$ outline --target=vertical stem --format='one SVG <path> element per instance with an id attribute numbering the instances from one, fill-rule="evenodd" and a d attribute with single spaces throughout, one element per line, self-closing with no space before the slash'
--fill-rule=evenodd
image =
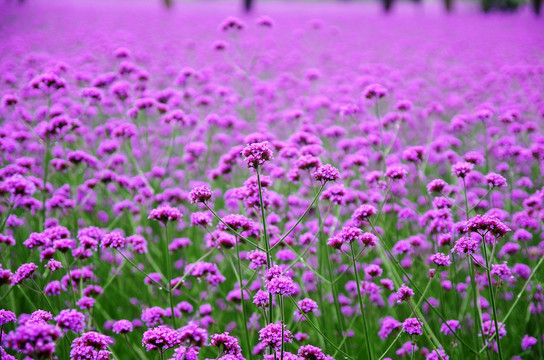
<path id="1" fill-rule="evenodd" d="M 170 256 L 169 247 L 168 249 L 169 242 L 168 221 L 163 225 L 165 225 L 165 232 L 164 251 L 164 255 L 166 263 L 166 275 L 167 287 L 169 295 L 169 299 L 171 312 L 172 322 L 174 329 L 177 327 L 176 322 L 174 309 L 174 305 L 172 287 L 171 283 L 172 277 L 172 268 Z"/>
<path id="2" fill-rule="evenodd" d="M 45 230 L 46 210 L 46 206 L 47 190 L 46 186 L 48 178 L 48 172 L 49 168 L 48 166 L 49 160 L 50 144 L 50 140 L 48 136 L 46 139 L 46 147 L 45 152 L 43 158 L 43 179 L 42 184 L 43 188 L 42 193 L 42 230 Z"/>
<path id="3" fill-rule="evenodd" d="M 76 305 L 75 291 L 73 285 L 73 280 L 71 275 L 70 266 L 66 252 L 63 252 L 65 261 L 66 263 L 66 271 L 69 277 L 70 285 L 70 290 L 72 294 L 73 305 L 74 309 Z"/>
<path id="4" fill-rule="evenodd" d="M 496 338 L 498 350 L 499 359 L 501 360 L 503 359 L 500 339 L 498 322 L 497 318 L 497 314 L 493 287 L 489 267 L 489 259 L 487 253 L 486 245 L 484 236 L 482 236 L 482 247 L 486 264 L 486 271 L 488 282 L 488 286 L 491 300 L 491 304 L 493 313 L 493 317 L 495 328 Z"/>
<path id="5" fill-rule="evenodd" d="M 375 106 L 375 110 L 378 123 L 380 137 L 380 141 L 382 157 L 382 170 L 385 171 L 386 167 L 386 162 L 385 155 L 386 157 L 385 151 L 385 147 L 383 137 L 383 131 L 381 122 L 380 118 L 379 109 L 378 99 L 376 97 Z"/>
<path id="6" fill-rule="evenodd" d="M 478 331 L 479 333 L 478 327 L 481 330 L 479 313 L 478 308 L 479 308 L 477 291 L 476 290 L 475 274 L 474 267 L 470 255 L 467 259 L 468 264 L 471 283 L 471 288 L 473 295 L 473 306 L 474 328 L 474 340 L 476 348 L 480 347 L 479 346 Z M 463 182 L 463 186 L 465 207 L 466 220 L 469 221 L 469 211 L 467 193 L 466 183 L 465 178 L 462 178 Z"/>
<path id="7" fill-rule="evenodd" d="M 367 351 L 369 360 L 373 359 L 372 353 L 373 353 L 369 337 L 367 321 L 360 288 L 360 282 L 357 268 L 355 258 L 355 253 L 353 243 L 351 243 L 351 257 L 353 265 L 355 276 L 357 286 L 358 298 L 359 305 L 362 315 L 364 330 L 363 338 L 364 336 L 366 343 Z"/>
<path id="8" fill-rule="evenodd" d="M 262 192 L 262 187 L 260 177 L 260 172 L 259 167 L 255 168 L 257 177 L 259 196 L 259 202 L 261 213 L 262 222 L 263 230 L 263 236 L 265 244 L 265 250 L 267 258 L 267 269 L 271 268 L 271 260 L 270 247 L 268 235 L 267 231 L 265 211 L 264 206 Z M 271 324 L 274 320 L 273 313 L 273 297 L 272 293 L 269 293 L 269 321 Z M 270 353 L 272 353 L 272 347 L 270 347 Z M 276 358 L 276 355 L 274 351 L 274 358 Z"/>
<path id="9" fill-rule="evenodd" d="M 284 307 L 283 296 L 280 296 L 279 299 L 280 306 L 281 320 L 281 351 L 280 360 L 283 360 L 284 358 L 284 329 L 285 325 L 284 312 Z"/>
<path id="10" fill-rule="evenodd" d="M 239 283 L 240 289 L 241 302 L 243 318 L 245 333 L 245 338 L 246 346 L 249 352 L 249 359 L 252 360 L 252 352 L 250 351 L 251 347 L 250 348 L 249 332 L 247 324 L 247 317 L 245 307 L 244 293 L 244 289 L 242 281 L 242 273 L 240 256 L 239 249 L 239 238 L 235 235 L 235 242 L 237 258 L 238 274 Z"/>

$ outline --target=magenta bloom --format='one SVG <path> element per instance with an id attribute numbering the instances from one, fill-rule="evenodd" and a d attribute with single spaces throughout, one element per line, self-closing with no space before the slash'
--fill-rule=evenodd
<path id="1" fill-rule="evenodd" d="M 259 331 L 259 340 L 263 346 L 267 347 L 270 346 L 275 350 L 279 350 L 281 348 L 282 340 L 282 326 L 278 323 L 271 323 Z M 293 336 L 291 332 L 283 324 L 283 343 L 291 343 L 293 340 Z"/>
<path id="2" fill-rule="evenodd" d="M 451 265 L 451 260 L 449 255 L 446 255 L 442 253 L 435 253 L 437 254 L 433 254 L 430 259 L 432 262 L 438 266 L 442 266 L 446 267 Z"/>
<path id="3" fill-rule="evenodd" d="M 329 164 L 325 164 L 317 169 L 314 173 L 313 175 L 316 180 L 321 182 L 323 183 L 336 180 L 341 177 L 340 176 L 339 170 Z"/>
<path id="4" fill-rule="evenodd" d="M 206 202 L 211 199 L 212 195 L 212 191 L 208 185 L 204 185 L 193 188 L 191 191 L 189 195 L 189 200 L 190 198 L 191 203 L 202 203 Z"/>
<path id="5" fill-rule="evenodd" d="M 355 211 L 352 216 L 352 219 L 356 222 L 357 226 L 361 226 L 365 223 L 364 222 L 368 221 L 370 217 L 376 214 L 377 214 L 377 209 L 373 206 L 368 204 L 364 204 L 355 210 Z"/>
<path id="6" fill-rule="evenodd" d="M 420 321 L 416 318 L 408 318 L 402 324 L 403 328 L 403 332 L 405 332 L 411 335 L 421 335 L 423 334 L 422 329 L 422 325 Z"/>
<path id="7" fill-rule="evenodd" d="M 245 158 L 246 163 L 249 168 L 256 168 L 273 158 L 273 153 L 267 141 L 263 142 L 250 144 L 243 149 L 241 153 Z"/>
<path id="8" fill-rule="evenodd" d="M 112 327 L 114 333 L 118 334 L 122 334 L 129 333 L 133 331 L 133 323 L 128 320 L 123 319 L 115 322 Z"/>
<path id="9" fill-rule="evenodd" d="M 387 94 L 387 89 L 381 85 L 379 84 L 371 84 L 366 87 L 363 92 L 363 96 L 368 99 L 381 98 L 386 96 Z"/>
<path id="10" fill-rule="evenodd" d="M 412 297 L 414 296 L 414 291 L 410 288 L 407 286 L 403 284 L 398 290 L 397 293 L 399 303 L 400 302 L 407 301 Z"/>
<path id="11" fill-rule="evenodd" d="M 464 178 L 468 175 L 467 174 L 471 172 L 474 167 L 475 166 L 471 163 L 465 162 L 456 162 L 452 167 L 452 173 L 458 177 L 460 178 Z"/>
<path id="12" fill-rule="evenodd" d="M 76 338 L 71 345 L 70 360 L 85 360 L 89 359 L 106 360 L 111 359 L 112 353 L 106 348 L 113 343 L 113 339 L 111 337 L 92 331 L 81 334 L 81 337 Z"/>
<path id="13" fill-rule="evenodd" d="M 147 219 L 155 220 L 161 222 L 165 224 L 170 221 L 178 221 L 182 218 L 182 214 L 179 210 L 168 205 L 163 205 L 155 209 L 151 210 L 150 214 Z"/>

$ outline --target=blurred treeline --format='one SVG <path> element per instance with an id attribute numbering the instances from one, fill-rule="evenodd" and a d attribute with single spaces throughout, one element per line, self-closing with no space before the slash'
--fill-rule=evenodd
<path id="1" fill-rule="evenodd" d="M 543 0 L 479 0 L 480 4 L 481 10 L 486 13 L 494 11 L 513 12 L 519 8 L 528 4 L 529 4 L 536 15 L 540 15 Z M 382 4 L 384 11 L 388 12 L 391 11 L 396 0 L 379 0 Z M 447 12 L 451 12 L 454 10 L 455 0 L 442 0 L 444 7 Z M 254 4 L 256 0 L 242 0 L 243 7 L 246 12 L 251 12 Z M 163 1 L 167 7 L 171 7 L 174 0 L 163 0 Z M 415 3 L 419 3 L 424 0 L 409 0 Z M 343 1 L 350 1 L 348 0 L 340 0 Z"/>

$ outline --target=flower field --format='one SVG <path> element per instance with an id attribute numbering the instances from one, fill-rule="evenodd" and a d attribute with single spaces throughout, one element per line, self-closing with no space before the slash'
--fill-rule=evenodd
<path id="1" fill-rule="evenodd" d="M 437 8 L 407 5 L 386 16 L 368 3 L 262 3 L 253 15 L 243 15 L 233 3 L 179 3 L 169 11 L 152 2 L 29 1 L 24 4 L 0 3 L 0 354 L 2 360 L 211 359 L 231 360 L 544 359 L 544 243 L 542 239 L 544 212 L 544 37 L 542 20 L 525 13 L 480 15 L 466 5 L 448 16 Z"/>

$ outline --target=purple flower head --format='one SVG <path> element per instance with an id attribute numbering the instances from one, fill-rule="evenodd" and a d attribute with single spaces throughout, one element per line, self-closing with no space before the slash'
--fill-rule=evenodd
<path id="1" fill-rule="evenodd" d="M 57 321 L 57 325 L 65 332 L 72 331 L 75 333 L 81 333 L 85 328 L 86 324 L 86 320 L 85 315 L 81 313 L 74 309 L 64 309 L 55 317 L 55 321 Z"/>
<path id="2" fill-rule="evenodd" d="M 406 168 L 401 165 L 395 165 L 388 167 L 384 175 L 392 180 L 403 180 L 405 179 L 408 172 Z"/>
<path id="3" fill-rule="evenodd" d="M 503 187 L 507 185 L 507 183 L 506 179 L 502 176 L 498 174 L 494 173 L 490 173 L 484 177 L 488 185 L 494 188 L 498 188 Z"/>
<path id="4" fill-rule="evenodd" d="M 152 328 L 145 331 L 143 335 L 142 344 L 146 349 L 146 351 L 157 350 L 162 351 L 170 348 L 180 343 L 180 335 L 177 331 L 166 326 L 161 326 Z"/>
<path id="5" fill-rule="evenodd" d="M 241 152 L 241 153 L 245 158 L 246 163 L 249 168 L 256 168 L 273 158 L 273 153 L 267 140 L 266 142 L 255 143 L 247 145 Z"/>
<path id="6" fill-rule="evenodd" d="M 190 198 L 191 203 L 204 203 L 211 199 L 212 195 L 212 191 L 208 185 L 203 185 L 194 188 L 191 191 L 189 195 L 189 200 Z"/>
<path id="7" fill-rule="evenodd" d="M 534 337 L 527 335 L 525 335 L 522 340 L 521 343 L 521 347 L 523 351 L 525 351 L 531 348 L 535 345 L 537 344 L 538 340 Z"/>
<path id="8" fill-rule="evenodd" d="M 444 180 L 440 179 L 435 179 L 428 183 L 427 188 L 429 194 L 437 193 L 441 193 L 448 185 Z"/>
<path id="9" fill-rule="evenodd" d="M 0 326 L 2 326 L 10 322 L 16 322 L 16 317 L 14 313 L 8 310 L 1 309 L 0 312 Z"/>
<path id="10" fill-rule="evenodd" d="M 231 31 L 240 31 L 244 29 L 245 25 L 242 21 L 235 17 L 227 17 L 220 25 L 220 30 L 224 32 Z"/>
<path id="11" fill-rule="evenodd" d="M 414 296 L 414 291 L 410 288 L 407 286 L 403 284 L 398 290 L 397 292 L 398 302 L 408 301 L 410 298 Z"/>
<path id="12" fill-rule="evenodd" d="M 451 251 L 452 253 L 455 252 L 458 254 L 466 254 L 471 255 L 475 253 L 479 246 L 479 241 L 470 237 L 462 237 L 456 241 Z"/>
<path id="13" fill-rule="evenodd" d="M 373 206 L 369 204 L 364 204 L 355 210 L 355 211 L 352 216 L 352 220 L 358 225 L 356 226 L 362 226 L 365 222 L 369 220 L 370 217 L 376 214 L 377 214 L 377 209 Z"/>
<path id="14" fill-rule="evenodd" d="M 107 248 L 120 249 L 124 248 L 126 245 L 126 240 L 124 237 L 121 233 L 117 231 L 113 231 L 103 236 L 101 244 L 103 248 Z"/>
<path id="15" fill-rule="evenodd" d="M 411 335 L 422 335 L 422 325 L 418 318 L 408 318 L 403 322 L 402 326 L 403 328 L 403 332 L 405 332 Z"/>
<path id="16" fill-rule="evenodd" d="M 328 244 L 334 248 L 339 249 L 345 242 L 350 244 L 356 241 L 361 242 L 364 234 L 362 230 L 358 228 L 349 226 L 343 228 L 340 232 L 335 235 L 328 240 Z"/>
<path id="17" fill-rule="evenodd" d="M 322 183 L 328 182 L 335 181 L 340 178 L 340 175 L 339 170 L 329 164 L 325 164 L 317 169 L 314 173 L 313 175 L 316 181 L 320 181 Z"/>
<path id="18" fill-rule="evenodd" d="M 437 254 L 433 254 L 430 258 L 431 261 L 438 266 L 442 266 L 447 267 L 451 265 L 451 260 L 449 255 L 445 255 L 444 253 L 435 253 Z"/>
<path id="19" fill-rule="evenodd" d="M 478 215 L 468 220 L 465 226 L 465 232 L 475 232 L 483 236 L 490 234 L 497 238 L 503 237 L 507 233 L 512 230 L 504 224 L 497 218 L 493 216 L 485 215 Z"/>
<path id="20" fill-rule="evenodd" d="M 27 263 L 20 266 L 12 277 L 11 280 L 11 284 L 13 285 L 17 285 L 21 283 L 23 281 L 31 277 L 37 269 L 38 268 L 36 264 L 32 263 Z"/>
<path id="21" fill-rule="evenodd" d="M 193 345 L 199 347 L 206 345 L 208 338 L 208 333 L 206 329 L 199 327 L 198 323 L 190 321 L 189 324 L 183 327 L 178 330 L 179 334 L 179 339 L 180 343 L 183 343 L 187 345 Z"/>
<path id="22" fill-rule="evenodd" d="M 391 333 L 393 331 L 396 329 L 400 328 L 402 324 L 398 321 L 390 316 L 386 316 L 381 323 L 381 327 L 379 331 L 378 330 L 378 334 L 382 340 L 385 340 Z"/>
<path id="23" fill-rule="evenodd" d="M 363 96 L 368 99 L 372 99 L 385 97 L 387 94 L 387 89 L 381 85 L 379 84 L 371 84 L 366 87 L 363 92 Z"/>
<path id="24" fill-rule="evenodd" d="M 32 359 L 43 360 L 51 358 L 55 352 L 56 342 L 62 335 L 61 329 L 56 326 L 44 322 L 42 323 L 33 323 L 20 326 L 14 331 L 8 334 L 7 339 L 8 346 L 12 349 L 26 355 Z"/>
<path id="25" fill-rule="evenodd" d="M 210 345 L 220 348 L 224 354 L 237 355 L 241 355 L 241 348 L 239 345 L 238 339 L 228 334 L 228 332 L 224 332 L 226 333 L 212 335 Z"/>
<path id="26" fill-rule="evenodd" d="M 267 347 L 270 346 L 275 350 L 279 350 L 281 348 L 282 340 L 282 326 L 278 323 L 272 323 L 259 330 L 259 340 L 263 346 Z M 286 325 L 283 325 L 283 343 L 291 343 L 293 340 L 293 336 L 291 332 L 287 328 L 286 330 Z"/>
<path id="27" fill-rule="evenodd" d="M 461 328 L 460 323 L 458 320 L 449 320 L 447 321 L 441 325 L 440 331 L 445 335 L 453 335 L 452 331 L 454 332 L 460 329 Z"/>
<path id="28" fill-rule="evenodd" d="M 133 331 L 133 323 L 128 320 L 123 319 L 115 322 L 112 327 L 113 332 L 117 334 L 122 334 L 129 333 Z"/>
<path id="29" fill-rule="evenodd" d="M 178 221 L 182 218 L 182 214 L 179 210 L 168 205 L 162 205 L 155 209 L 151 210 L 150 215 L 149 213 L 148 219 L 155 220 L 161 222 L 165 224 L 170 221 L 174 222 Z"/>
<path id="30" fill-rule="evenodd" d="M 83 334 L 74 340 L 71 346 L 70 360 L 85 360 L 89 359 L 102 360 L 107 360 L 111 359 L 112 353 L 106 349 L 109 345 L 113 344 L 113 340 L 111 337 L 92 331 Z"/>
<path id="31" fill-rule="evenodd" d="M 466 162 L 456 162 L 452 167 L 452 173 L 456 176 L 460 178 L 464 178 L 471 172 L 474 167 L 474 165 L 470 163 Z"/>

